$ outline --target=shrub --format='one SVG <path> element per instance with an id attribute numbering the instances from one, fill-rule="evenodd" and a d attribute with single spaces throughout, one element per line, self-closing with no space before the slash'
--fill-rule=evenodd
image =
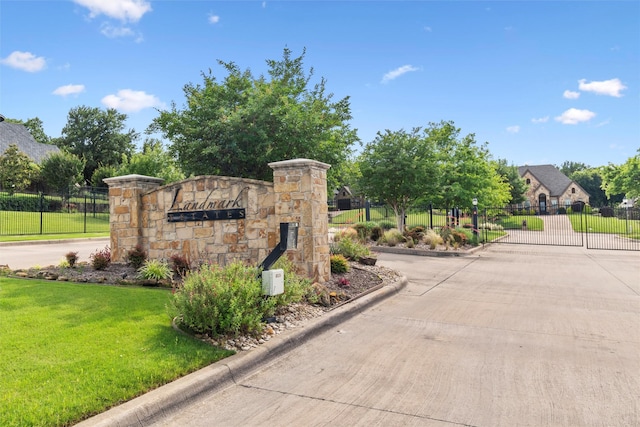
<path id="1" fill-rule="evenodd" d="M 559 207 L 557 212 L 560 216 L 561 215 L 567 214 L 567 209 L 564 207 Z"/>
<path id="2" fill-rule="evenodd" d="M 358 232 L 355 228 L 351 227 L 349 227 L 341 229 L 334 234 L 334 242 L 338 242 L 342 240 L 348 240 L 357 241 L 358 239 Z"/>
<path id="3" fill-rule="evenodd" d="M 331 249 L 332 254 L 341 254 L 346 258 L 357 262 L 360 258 L 370 255 L 370 252 L 368 247 L 355 241 L 351 239 L 340 239 Z"/>
<path id="4" fill-rule="evenodd" d="M 110 265 L 111 261 L 111 255 L 110 250 L 107 245 L 103 250 L 95 251 L 97 252 L 92 253 L 90 257 L 92 266 L 96 270 L 104 270 Z"/>
<path id="5" fill-rule="evenodd" d="M 187 257 L 183 255 L 179 254 L 175 254 L 170 257 L 171 267 L 174 273 L 180 276 L 186 276 L 190 271 L 190 263 Z"/>
<path id="6" fill-rule="evenodd" d="M 247 267 L 239 261 L 235 261 L 229 265 L 223 268 L 213 264 L 205 264 L 197 271 L 186 276 L 182 287 L 172 295 L 171 306 L 178 318 L 179 323 L 198 333 L 208 333 L 212 335 L 237 335 L 241 333 L 256 333 L 262 330 L 261 324 L 263 316 L 275 305 L 275 299 L 263 298 L 261 282 L 258 276 L 257 268 Z"/>
<path id="7" fill-rule="evenodd" d="M 424 235 L 425 231 L 425 227 L 421 226 L 414 226 L 410 228 L 403 234 L 414 243 L 414 244 L 420 242 L 422 239 Z"/>
<path id="8" fill-rule="evenodd" d="M 360 222 L 354 225 L 354 229 L 355 228 L 361 241 L 365 241 L 370 238 L 373 228 L 378 227 L 377 223 L 372 221 L 367 222 Z"/>
<path id="9" fill-rule="evenodd" d="M 274 268 L 282 269 L 284 272 L 284 293 L 270 298 L 276 307 L 281 306 L 285 306 L 306 299 L 311 303 L 315 303 L 314 294 L 312 287 L 312 283 L 310 279 L 298 275 L 293 264 L 287 257 L 283 256 L 274 264 Z M 265 315 L 270 315 L 274 307 L 272 306 L 265 306 Z"/>
<path id="10" fill-rule="evenodd" d="M 399 243 L 405 241 L 403 234 L 397 229 L 393 228 L 384 232 L 383 236 L 380 238 L 379 243 L 385 244 L 389 246 L 395 246 Z"/>
<path id="11" fill-rule="evenodd" d="M 126 257 L 127 263 L 133 267 L 137 270 L 141 268 L 144 265 L 147 258 L 146 252 L 142 249 L 141 245 L 136 245 L 135 248 L 128 251 Z"/>
<path id="12" fill-rule="evenodd" d="M 608 207 L 604 206 L 606 207 L 601 207 L 599 211 L 602 217 L 614 217 L 614 210 L 612 207 Z"/>
<path id="13" fill-rule="evenodd" d="M 331 273 L 340 274 L 345 273 L 349 271 L 349 266 L 348 261 L 343 255 L 338 254 L 332 255 L 330 257 Z"/>
<path id="14" fill-rule="evenodd" d="M 371 240 L 376 241 L 376 242 L 380 239 L 383 234 L 383 231 L 381 227 L 379 226 L 374 226 L 376 227 L 372 228 L 370 236 Z"/>
<path id="15" fill-rule="evenodd" d="M 457 229 L 452 231 L 452 236 L 454 243 L 455 243 L 462 246 L 466 244 L 468 241 L 472 239 L 472 233 L 470 230 L 462 229 Z"/>
<path id="16" fill-rule="evenodd" d="M 387 220 L 382 220 L 378 222 L 378 226 L 382 228 L 382 230 L 384 230 L 386 231 L 394 228 L 398 226 L 397 225 L 395 221 Z"/>
<path id="17" fill-rule="evenodd" d="M 67 262 L 69 266 L 69 267 L 73 268 L 76 264 L 78 260 L 78 252 L 74 252 L 70 251 L 65 256 Z"/>
<path id="18" fill-rule="evenodd" d="M 157 283 L 162 280 L 166 280 L 171 279 L 172 275 L 171 269 L 167 263 L 160 260 L 146 260 L 143 264 L 138 270 L 138 273 L 141 278 L 145 280 L 151 280 Z"/>
<path id="19" fill-rule="evenodd" d="M 489 222 L 485 222 L 478 225 L 478 229 L 486 229 L 492 231 L 501 231 L 504 229 L 503 226 Z"/>
<path id="20" fill-rule="evenodd" d="M 430 229 L 429 228 L 423 237 L 423 241 L 432 249 L 434 249 L 439 245 L 443 244 L 444 242 L 442 238 L 435 230 Z"/>

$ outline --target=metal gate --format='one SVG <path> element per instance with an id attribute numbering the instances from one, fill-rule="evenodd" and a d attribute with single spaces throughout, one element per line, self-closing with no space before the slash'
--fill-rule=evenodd
<path id="1" fill-rule="evenodd" d="M 532 206 L 522 209 L 508 208 L 492 208 L 484 210 L 479 228 L 484 241 L 495 243 L 586 247 L 587 249 L 640 250 L 640 209 L 602 208 L 596 211 L 586 206 L 577 213 L 568 208 L 559 208 L 551 206 Z"/>

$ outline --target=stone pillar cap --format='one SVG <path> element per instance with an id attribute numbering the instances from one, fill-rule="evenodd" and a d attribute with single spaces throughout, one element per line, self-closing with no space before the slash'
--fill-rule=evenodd
<path id="1" fill-rule="evenodd" d="M 127 175 L 102 179 L 108 186 L 120 184 L 127 182 L 134 183 L 134 182 L 143 183 L 155 184 L 159 185 L 163 183 L 165 179 L 160 178 L 141 175 L 135 174 L 131 174 Z"/>
<path id="2" fill-rule="evenodd" d="M 268 166 L 273 169 L 288 168 L 315 167 L 326 170 L 332 166 L 330 165 L 316 160 L 300 158 L 302 159 L 294 159 L 268 163 Z"/>

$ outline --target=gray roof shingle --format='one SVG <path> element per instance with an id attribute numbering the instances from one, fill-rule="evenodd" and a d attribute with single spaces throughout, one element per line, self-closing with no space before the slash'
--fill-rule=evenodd
<path id="1" fill-rule="evenodd" d="M 18 149 L 29 157 L 34 161 L 39 164 L 47 157 L 51 154 L 61 152 L 57 146 L 53 145 L 38 143 L 32 136 L 28 130 L 24 125 L 4 121 L 0 123 L 0 156 L 13 144 L 17 145 Z"/>

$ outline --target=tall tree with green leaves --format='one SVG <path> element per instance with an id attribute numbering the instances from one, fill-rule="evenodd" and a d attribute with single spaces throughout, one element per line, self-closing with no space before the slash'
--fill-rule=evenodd
<path id="1" fill-rule="evenodd" d="M 525 180 L 520 175 L 517 168 L 514 164 L 509 165 L 506 159 L 499 159 L 492 162 L 494 168 L 501 177 L 503 181 L 509 185 L 510 189 L 510 200 L 506 203 L 511 204 L 518 204 L 524 202 L 526 199 L 525 195 L 528 188 Z"/>
<path id="2" fill-rule="evenodd" d="M 37 180 L 39 176 L 39 168 L 37 164 L 25 154 L 19 150 L 16 144 L 11 144 L 0 156 L 0 187 L 11 195 L 15 192 L 24 190 L 30 185 L 32 181 Z"/>
<path id="3" fill-rule="evenodd" d="M 46 187 L 59 193 L 63 194 L 68 193 L 70 188 L 76 184 L 82 183 L 83 179 L 82 173 L 84 168 L 84 162 L 73 154 L 63 151 L 52 154 L 43 160 L 40 166 L 41 170 L 40 178 Z"/>
<path id="4" fill-rule="evenodd" d="M 138 134 L 132 129 L 125 131 L 126 114 L 119 113 L 114 109 L 102 110 L 98 108 L 81 106 L 73 109 L 68 113 L 67 123 L 62 130 L 62 137 L 55 139 L 56 145 L 75 155 L 84 161 L 83 178 L 86 182 L 90 182 L 93 173 L 100 166 L 119 165 L 123 154 L 128 156 L 132 154 L 134 149 L 134 141 L 138 139 Z"/>
<path id="5" fill-rule="evenodd" d="M 433 199 L 438 205 L 449 208 L 457 207 L 464 208 L 471 208 L 473 199 L 477 199 L 480 207 L 502 206 L 509 202 L 511 198 L 510 184 L 504 180 L 491 161 L 491 157 L 487 144 L 477 145 L 474 134 L 470 134 L 460 138 L 460 129 L 455 127 L 452 121 L 429 125 L 428 133 L 438 147 L 439 160 L 438 167 L 439 190 Z"/>
<path id="6" fill-rule="evenodd" d="M 202 73 L 203 83 L 195 85 L 189 82 L 183 89 L 186 99 L 185 108 L 179 109 L 174 102 L 170 110 L 162 111 L 150 127 L 149 131 L 160 131 L 171 143 L 170 150 L 176 154 L 178 162 L 186 175 L 218 174 L 272 181 L 272 171 L 268 166 L 269 162 L 298 158 L 310 158 L 337 166 L 348 157 L 353 143 L 357 140 L 356 131 L 350 128 L 351 112 L 348 96 L 335 102 L 332 94 L 327 93 L 325 78 L 312 85 L 313 69 L 306 71 L 303 63 L 305 51 L 298 57 L 293 57 L 291 51 L 285 47 L 281 60 L 267 60 L 268 76 L 254 77 L 249 70 L 242 71 L 234 62 L 217 61 L 228 75 L 219 83 L 212 72 Z M 328 174 L 330 188 L 338 184 L 331 169 Z"/>
<path id="7" fill-rule="evenodd" d="M 403 230 L 405 226 L 405 215 L 408 209 L 425 195 L 436 191 L 437 185 L 437 158 L 436 145 L 426 132 L 420 128 L 415 128 L 410 132 L 403 130 L 393 132 L 389 130 L 379 132 L 374 140 L 366 145 L 358 160 L 358 167 L 361 175 L 358 184 L 359 190 L 363 192 L 366 197 L 372 200 L 383 202 L 392 208 L 396 216 L 398 229 Z"/>
<path id="8" fill-rule="evenodd" d="M 49 144 L 53 144 L 52 138 L 45 134 L 42 120 L 36 117 L 24 121 L 17 119 L 6 118 L 5 120 L 10 123 L 21 124 L 25 126 L 32 136 L 34 140 L 40 143 Z"/>
<path id="9" fill-rule="evenodd" d="M 150 176 L 164 179 L 166 184 L 178 181 L 184 179 L 184 175 L 169 152 L 165 151 L 161 141 L 154 139 L 148 139 L 143 145 L 142 151 L 134 153 L 130 158 L 123 154 L 122 163 L 117 171 L 118 175 L 136 174 Z"/>
<path id="10" fill-rule="evenodd" d="M 630 158 L 624 163 L 620 165 L 616 165 L 610 164 L 601 168 L 602 176 L 602 187 L 609 197 L 619 193 L 624 194 L 626 198 L 635 199 L 640 197 L 640 149 L 638 149 L 638 154 Z"/>
<path id="11" fill-rule="evenodd" d="M 572 179 L 571 175 L 575 172 L 591 168 L 589 166 L 581 162 L 565 161 L 558 168 L 563 174 Z"/>
<path id="12" fill-rule="evenodd" d="M 605 206 L 611 202 L 619 202 L 623 199 L 623 194 L 608 196 L 602 188 L 602 177 L 600 168 L 588 168 L 575 171 L 570 175 L 568 177 L 580 185 L 586 192 L 590 194 L 589 204 L 592 206 Z"/>

